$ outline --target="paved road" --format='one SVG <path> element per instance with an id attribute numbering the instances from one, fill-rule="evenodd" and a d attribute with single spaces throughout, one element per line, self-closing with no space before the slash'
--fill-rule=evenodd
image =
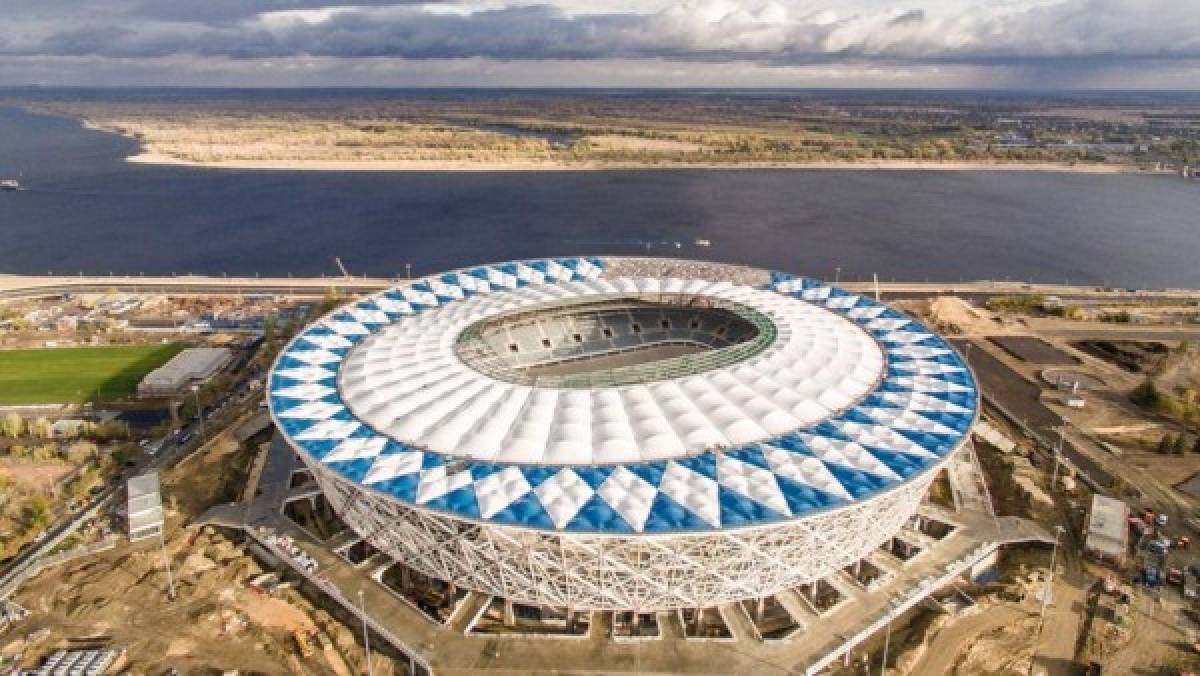
<path id="1" fill-rule="evenodd" d="M 68 292 L 102 292 L 115 289 L 126 292 L 155 292 L 224 294 L 247 293 L 306 293 L 320 295 L 333 285 L 342 290 L 367 292 L 390 287 L 404 280 L 359 277 L 285 278 L 178 276 L 167 277 L 117 276 L 30 276 L 0 275 L 0 298 Z M 1035 293 L 1077 299 L 1161 300 L 1165 299 L 1200 298 L 1200 289 L 1171 289 L 1132 293 L 1125 291 L 1097 291 L 1096 287 L 1037 284 L 1033 285 L 1013 282 L 975 281 L 954 283 L 882 282 L 877 287 L 887 298 L 922 297 L 951 294 L 983 298 L 1006 293 Z M 872 293 L 876 287 L 872 282 L 843 282 L 839 286 L 862 293 Z"/>
<path id="2" fill-rule="evenodd" d="M 952 339 L 953 343 L 959 351 L 965 354 L 979 382 L 986 404 L 990 404 L 1006 413 L 1004 417 L 1013 418 L 1016 424 L 1022 425 L 1040 440 L 1044 458 L 1051 460 L 1049 453 L 1057 444 L 1057 427 L 1062 425 L 1063 418 L 1040 402 L 1041 387 L 1030 382 L 987 351 L 978 344 L 966 339 Z M 1089 455 L 1080 451 L 1069 437 L 1063 448 L 1063 455 L 1095 482 L 1105 487 L 1112 485 L 1112 475 L 1104 466 Z"/>
<path id="3" fill-rule="evenodd" d="M 35 283 L 24 286 L 7 284 L 0 277 L 0 299 L 9 299 L 60 296 L 65 293 L 126 293 L 190 295 L 229 295 L 262 294 L 321 297 L 334 287 L 340 292 L 357 293 L 368 293 L 388 288 L 399 283 L 391 280 L 370 281 L 358 279 L 351 280 L 336 278 L 313 280 L 245 280 L 240 283 L 222 283 L 218 280 L 179 279 L 141 280 L 134 278 L 115 278 L 111 281 L 85 281 L 50 283 Z"/>

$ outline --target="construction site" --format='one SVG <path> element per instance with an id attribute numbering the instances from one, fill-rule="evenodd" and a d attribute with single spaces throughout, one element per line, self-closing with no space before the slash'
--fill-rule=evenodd
<path id="1" fill-rule="evenodd" d="M 594 670 L 698 673 L 967 674 L 1184 673 L 1200 668 L 1196 598 L 1200 568 L 1193 560 L 1200 462 L 1195 444 L 1194 391 L 1200 384 L 1200 353 L 1190 343 L 1200 332 L 1190 321 L 1194 300 L 1146 298 L 1082 288 L 1074 295 L 1056 291 L 1077 319 L 1062 317 L 1056 304 L 1035 293 L 976 294 L 898 293 L 883 298 L 946 335 L 969 364 L 979 384 L 981 416 L 970 445 L 937 471 L 914 514 L 884 546 L 811 585 L 748 601 L 696 609 L 634 611 L 537 608 L 439 579 L 397 562 L 347 526 L 295 452 L 280 442 L 273 425 L 251 425 L 253 406 L 161 473 L 163 535 L 128 542 L 118 509 L 103 510 L 70 541 L 51 553 L 7 595 L 0 617 L 0 666 L 27 669 L 90 664 L 95 673 L 239 672 L 349 674 L 372 673 L 464 673 L 495 669 L 526 673 Z M 1137 322 L 1112 321 L 1111 315 L 1129 311 L 1141 317 Z M 1038 301 L 1013 305 L 1008 298 L 1025 295 Z"/>

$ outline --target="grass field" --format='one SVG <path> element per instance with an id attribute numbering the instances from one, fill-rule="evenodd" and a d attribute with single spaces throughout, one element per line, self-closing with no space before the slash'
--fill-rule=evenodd
<path id="1" fill-rule="evenodd" d="M 184 348 L 180 344 L 99 347 L 0 350 L 0 405 L 16 405 L 92 401 L 111 401 L 129 396 L 145 374 L 161 365 Z"/>

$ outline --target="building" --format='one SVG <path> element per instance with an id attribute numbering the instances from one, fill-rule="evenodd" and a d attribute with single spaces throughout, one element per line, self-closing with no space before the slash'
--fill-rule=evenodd
<path id="1" fill-rule="evenodd" d="M 136 541 L 160 535 L 164 526 L 164 518 L 160 490 L 159 474 L 156 470 L 128 479 L 127 484 L 127 515 L 129 540 Z"/>
<path id="2" fill-rule="evenodd" d="M 1088 522 L 1085 544 L 1085 553 L 1120 566 L 1124 564 L 1128 549 L 1128 536 L 1129 530 L 1128 521 L 1129 513 L 1128 506 L 1122 501 L 1099 494 L 1094 494 Z"/>
<path id="3" fill-rule="evenodd" d="M 96 676 L 106 673 L 122 654 L 114 648 L 86 649 L 64 649 L 56 650 L 47 657 L 41 667 L 32 673 L 38 676 Z"/>
<path id="4" fill-rule="evenodd" d="M 79 437 L 89 422 L 81 419 L 75 419 L 63 418 L 56 421 L 50 425 L 49 430 L 51 437 L 57 439 L 70 439 Z"/>
<path id="5" fill-rule="evenodd" d="M 858 562 L 894 537 L 914 516 L 932 480 L 968 440 L 978 414 L 977 388 L 968 367 L 948 343 L 921 323 L 870 298 L 808 278 L 744 267 L 668 259 L 591 257 L 502 263 L 436 275 L 362 299 L 328 314 L 300 332 L 280 354 L 269 376 L 269 403 L 277 428 L 312 473 L 335 512 L 370 544 L 422 577 L 540 609 L 636 611 L 711 608 L 810 584 Z"/>
<path id="6" fill-rule="evenodd" d="M 190 348 L 183 351 L 173 357 L 165 364 L 147 374 L 138 385 L 138 396 L 143 398 L 175 396 L 185 392 L 190 385 L 205 383 L 227 366 L 232 359 L 232 352 L 226 348 Z"/>

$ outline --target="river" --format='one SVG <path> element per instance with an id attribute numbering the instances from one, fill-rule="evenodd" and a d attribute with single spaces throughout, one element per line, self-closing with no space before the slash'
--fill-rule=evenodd
<path id="1" fill-rule="evenodd" d="M 589 253 L 673 255 L 745 263 L 820 277 L 850 279 L 912 280 L 1013 279 L 1147 288 L 1200 285 L 1200 182 L 1164 176 L 982 171 L 785 170 L 691 170 L 515 172 L 338 172 L 229 170 L 133 165 L 123 161 L 137 146 L 123 137 L 82 128 L 79 121 L 0 107 L 0 175 L 19 172 L 27 191 L 0 194 L 0 272 L 14 273 L 315 275 L 336 274 L 335 255 L 355 274 L 400 275 L 410 263 L 415 275 L 484 261 Z"/>

